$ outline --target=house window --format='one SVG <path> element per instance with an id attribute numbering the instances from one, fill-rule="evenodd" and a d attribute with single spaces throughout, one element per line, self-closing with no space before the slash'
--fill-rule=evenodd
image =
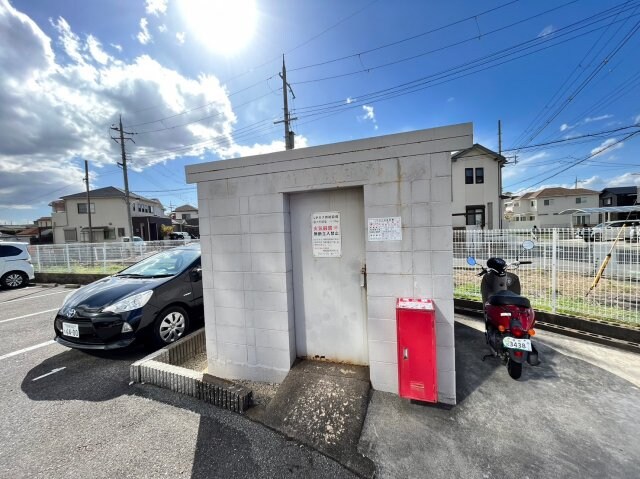
<path id="1" fill-rule="evenodd" d="M 125 235 L 125 228 L 118 228 L 117 231 L 118 237 L 124 237 Z"/>
<path id="2" fill-rule="evenodd" d="M 531 201 L 530 204 L 531 207 L 535 207 L 535 201 Z"/>
<path id="3" fill-rule="evenodd" d="M 610 197 L 608 198 L 604 198 L 603 203 L 604 206 L 611 206 L 612 204 L 612 198 Z"/>
<path id="4" fill-rule="evenodd" d="M 115 230 L 114 228 L 106 228 L 104 231 L 104 239 L 112 240 L 116 239 Z"/>
<path id="5" fill-rule="evenodd" d="M 191 214 L 185 213 L 182 214 L 182 219 L 188 220 L 186 219 L 191 219 Z"/>
<path id="6" fill-rule="evenodd" d="M 483 184 L 484 182 L 484 168 L 476 168 L 475 171 L 476 184 Z"/>
<path id="7" fill-rule="evenodd" d="M 589 216 L 585 215 L 584 216 L 580 215 L 582 216 L 576 216 L 575 219 L 575 223 L 577 226 L 580 225 L 584 225 L 588 224 L 588 222 Z"/>
<path id="8" fill-rule="evenodd" d="M 520 205 L 520 203 L 519 202 L 515 202 L 514 205 L 514 207 L 519 207 Z"/>
<path id="9" fill-rule="evenodd" d="M 585 198 L 580 197 L 576 197 L 576 204 L 583 204 L 587 202 L 587 199 Z"/>
<path id="10" fill-rule="evenodd" d="M 473 184 L 473 168 L 465 168 L 465 184 Z"/>
<path id="11" fill-rule="evenodd" d="M 78 203 L 77 207 L 78 213 L 79 214 L 87 214 L 87 203 Z M 95 214 L 95 204 L 91 202 L 90 206 L 91 210 L 91 214 Z"/>
<path id="12" fill-rule="evenodd" d="M 535 219 L 535 215 L 530 215 L 529 217 L 529 221 L 534 221 Z"/>
<path id="13" fill-rule="evenodd" d="M 545 199 L 544 202 L 544 206 L 548 206 L 553 205 L 554 200 L 552 199 Z"/>
<path id="14" fill-rule="evenodd" d="M 76 229 L 65 229 L 64 232 L 64 236 L 65 242 L 73 242 L 77 241 L 77 233 Z"/>
<path id="15" fill-rule="evenodd" d="M 478 226 L 485 227 L 485 206 L 466 206 L 466 225 L 471 226 Z"/>

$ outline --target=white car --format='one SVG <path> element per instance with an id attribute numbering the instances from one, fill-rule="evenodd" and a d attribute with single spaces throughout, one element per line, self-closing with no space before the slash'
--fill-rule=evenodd
<path id="1" fill-rule="evenodd" d="M 620 239 L 629 241 L 634 235 L 640 225 L 640 220 L 619 220 L 617 221 L 611 221 L 599 224 L 590 229 L 583 237 L 584 241 L 611 241 L 617 238 L 623 226 L 625 227 L 624 235 Z"/>
<path id="2" fill-rule="evenodd" d="M 0 286 L 7 288 L 16 288 L 26 286 L 30 280 L 35 280 L 34 270 L 28 250 L 28 244 L 20 242 L 0 242 Z"/>

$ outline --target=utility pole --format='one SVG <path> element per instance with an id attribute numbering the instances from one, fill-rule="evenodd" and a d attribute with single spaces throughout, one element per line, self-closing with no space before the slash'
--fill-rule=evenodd
<path id="1" fill-rule="evenodd" d="M 131 215 L 130 198 L 128 183 L 128 178 L 125 145 L 125 140 L 129 140 L 135 143 L 135 141 L 130 137 L 125 137 L 124 134 L 131 135 L 136 134 L 131 132 L 125 132 L 122 125 L 122 119 L 120 114 L 119 127 L 112 126 L 111 130 L 119 132 L 119 138 L 111 137 L 115 142 L 120 144 L 121 148 L 121 153 L 122 163 L 117 164 L 123 167 L 123 172 L 125 192 L 125 201 L 127 209 L 128 226 L 130 233 L 130 240 L 133 241 L 133 228 Z"/>
<path id="2" fill-rule="evenodd" d="M 290 91 L 294 100 L 296 98 L 294 93 L 286 78 L 286 73 L 285 58 L 283 53 L 283 59 L 282 70 L 279 74 L 283 82 L 283 92 L 284 114 L 284 120 L 275 121 L 273 124 L 284 123 L 285 141 L 286 149 L 289 150 L 294 148 L 294 132 L 290 128 L 290 122 L 298 118 L 291 118 L 289 113 L 288 102 L 288 90 Z"/>
<path id="3" fill-rule="evenodd" d="M 503 165 L 499 159 L 498 164 L 498 187 L 499 191 L 498 204 L 498 224 L 500 230 L 503 226 L 502 197 L 503 192 L 502 179 L 502 169 L 504 165 Z M 501 157 L 502 155 L 502 139 L 501 120 L 498 120 L 498 152 Z"/>
<path id="4" fill-rule="evenodd" d="M 88 161 L 84 159 L 85 169 L 85 176 L 84 181 L 86 184 L 87 208 L 88 221 L 89 229 L 89 243 L 93 243 L 92 221 L 91 214 L 90 190 L 89 178 Z"/>
<path id="5" fill-rule="evenodd" d="M 576 175 L 575 180 L 575 189 L 578 189 L 578 183 L 581 182 L 586 181 L 584 180 L 580 180 Z"/>

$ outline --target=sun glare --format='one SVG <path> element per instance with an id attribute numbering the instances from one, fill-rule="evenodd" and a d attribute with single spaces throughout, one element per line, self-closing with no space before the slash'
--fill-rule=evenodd
<path id="1" fill-rule="evenodd" d="M 257 17 L 257 12 L 255 0 L 184 0 L 179 3 L 190 33 L 209 48 L 217 52 L 228 56 L 237 53 L 247 46 L 254 34 Z"/>

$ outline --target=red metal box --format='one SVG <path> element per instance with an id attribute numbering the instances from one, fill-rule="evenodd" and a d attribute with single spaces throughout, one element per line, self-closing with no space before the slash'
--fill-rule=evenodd
<path id="1" fill-rule="evenodd" d="M 433 301 L 429 299 L 419 298 L 398 298 L 396 306 L 399 393 L 401 397 L 428 402 L 437 402 L 437 379 L 435 313 Z"/>

